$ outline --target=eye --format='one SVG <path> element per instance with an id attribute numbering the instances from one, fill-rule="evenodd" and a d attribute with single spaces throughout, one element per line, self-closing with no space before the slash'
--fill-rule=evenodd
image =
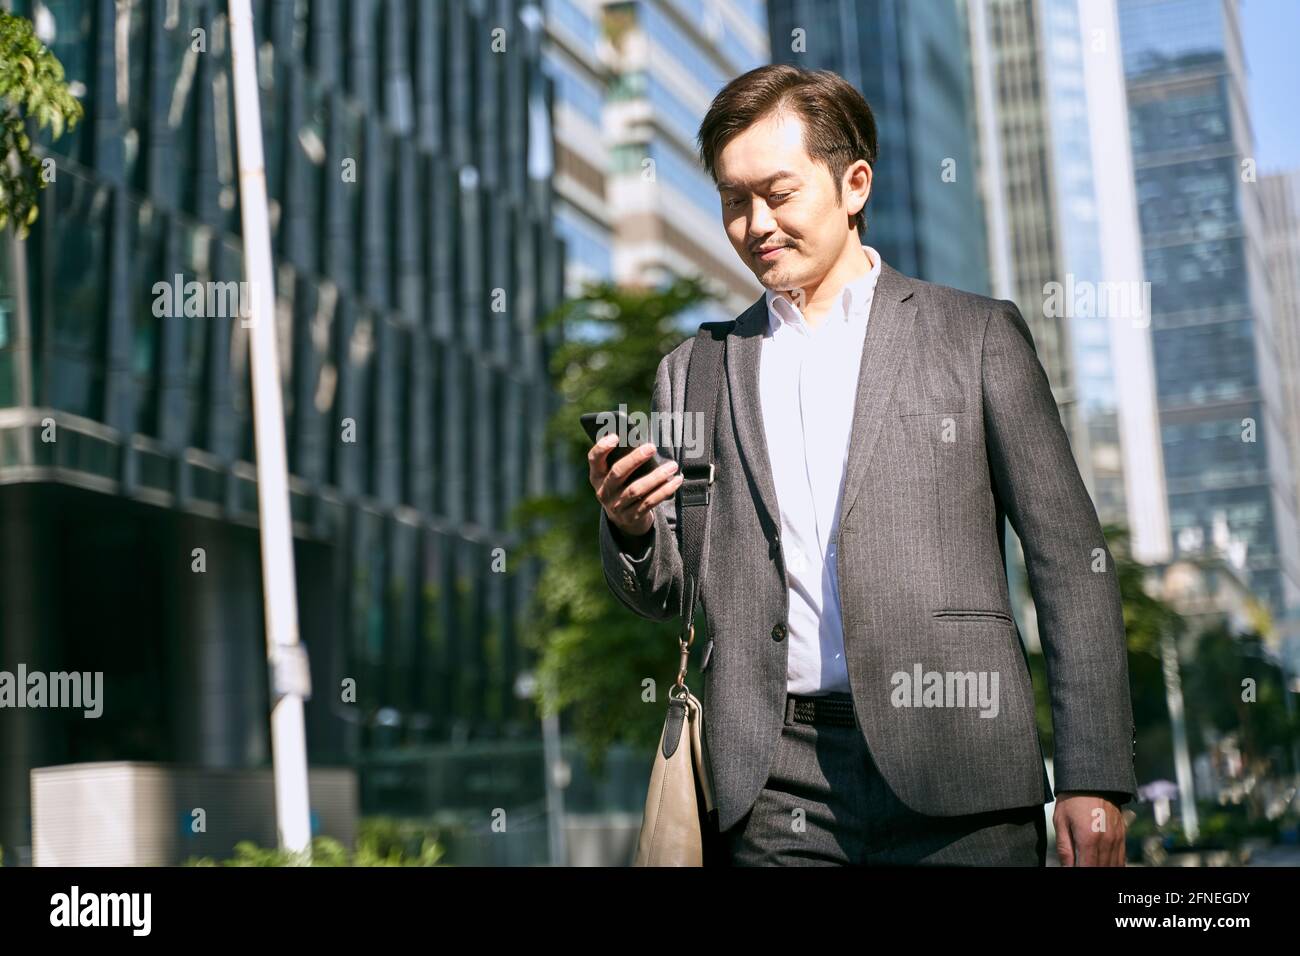
<path id="1" fill-rule="evenodd" d="M 770 199 L 778 202 L 783 200 L 790 195 L 790 192 L 786 191 L 788 192 L 774 193 L 769 196 Z"/>

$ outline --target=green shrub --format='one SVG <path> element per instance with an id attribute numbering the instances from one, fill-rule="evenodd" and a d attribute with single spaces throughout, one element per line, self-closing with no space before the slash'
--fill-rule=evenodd
<path id="1" fill-rule="evenodd" d="M 446 865 L 439 862 L 446 852 L 434 829 L 418 821 L 402 821 L 384 817 L 362 819 L 353 852 L 336 840 L 325 836 L 313 838 L 310 865 L 319 867 L 350 866 L 374 867 L 378 866 L 423 867 Z M 261 847 L 251 841 L 240 841 L 234 848 L 234 855 L 228 860 L 216 861 L 209 857 L 188 859 L 185 866 L 234 866 L 269 867 L 306 865 L 301 855 L 282 849 Z"/>

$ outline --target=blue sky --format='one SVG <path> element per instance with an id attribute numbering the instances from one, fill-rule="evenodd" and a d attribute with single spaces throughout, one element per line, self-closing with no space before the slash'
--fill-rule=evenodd
<path id="1" fill-rule="evenodd" d="M 1248 96 L 1257 149 L 1256 160 L 1260 172 L 1300 167 L 1300 54 L 1295 47 L 1300 36 L 1300 0 L 1243 0 L 1241 7 L 1242 36 L 1248 71 Z"/>

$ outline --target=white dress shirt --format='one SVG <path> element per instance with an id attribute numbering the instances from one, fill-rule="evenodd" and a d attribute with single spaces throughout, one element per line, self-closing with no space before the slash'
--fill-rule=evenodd
<path id="1" fill-rule="evenodd" d="M 846 662 L 835 553 L 840 493 L 843 483 L 865 334 L 881 260 L 874 248 L 862 246 L 873 267 L 869 273 L 846 284 L 818 328 L 810 328 L 800 310 L 787 299 L 768 290 L 766 294 L 769 322 L 761 347 L 760 390 L 762 417 L 780 515 L 780 535 L 786 564 L 789 595 L 787 693 L 809 695 L 850 691 Z"/>

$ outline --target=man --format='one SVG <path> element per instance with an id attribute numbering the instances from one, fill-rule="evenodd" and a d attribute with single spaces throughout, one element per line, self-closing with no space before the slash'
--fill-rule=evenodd
<path id="1" fill-rule="evenodd" d="M 723 839 L 732 864 L 1045 864 L 1044 803 L 1053 799 L 1038 738 L 1027 660 L 1011 613 L 1005 567 L 1004 514 L 1022 540 L 1046 660 L 1055 735 L 1057 853 L 1062 865 L 1124 865 L 1123 804 L 1135 794 L 1125 635 L 1114 565 L 1079 473 L 1027 326 L 1015 305 L 905 277 L 858 240 L 876 157 L 875 119 L 862 96 L 835 73 L 765 65 L 730 82 L 716 97 L 699 130 L 700 157 L 718 187 L 723 225 L 734 249 L 767 290 L 728 331 L 714 448 L 710 556 L 699 587 L 710 638 L 702 651 L 704 730 Z M 610 435 L 589 452 L 590 479 L 601 506 L 600 542 L 607 583 L 624 604 L 644 617 L 662 621 L 681 613 L 682 563 L 675 536 L 678 450 L 662 437 L 606 467 Z M 652 410 L 681 411 L 692 338 L 659 364 Z M 625 481 L 657 446 L 670 461 L 645 478 Z"/>

